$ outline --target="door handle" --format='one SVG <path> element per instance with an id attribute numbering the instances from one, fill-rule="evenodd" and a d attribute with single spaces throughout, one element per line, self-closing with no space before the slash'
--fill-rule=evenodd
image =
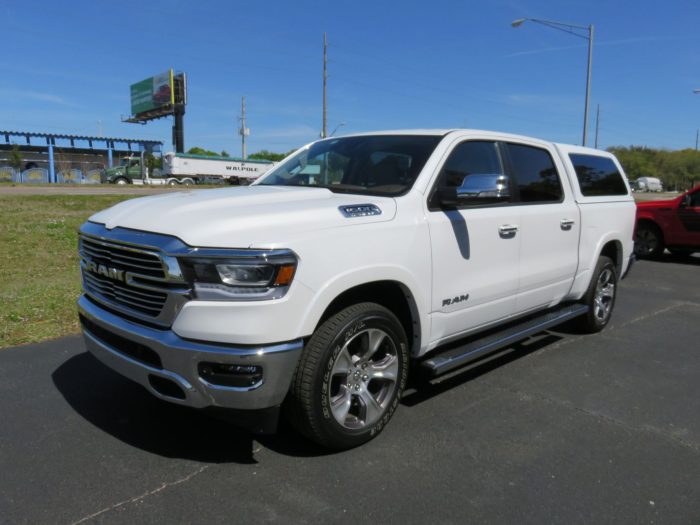
<path id="1" fill-rule="evenodd" d="M 560 222 L 560 226 L 562 230 L 567 231 L 571 230 L 573 226 L 575 223 L 575 221 L 570 219 L 562 219 Z"/>
<path id="2" fill-rule="evenodd" d="M 515 236 L 518 230 L 518 226 L 516 225 L 503 225 L 499 227 L 499 234 L 501 237 L 508 238 Z"/>

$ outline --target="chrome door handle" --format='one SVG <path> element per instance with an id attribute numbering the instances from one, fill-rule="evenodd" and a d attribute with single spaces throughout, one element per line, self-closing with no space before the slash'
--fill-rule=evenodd
<path id="1" fill-rule="evenodd" d="M 499 235 L 502 237 L 512 237 L 516 234 L 518 230 L 518 226 L 516 225 L 503 225 L 499 227 Z"/>
<path id="2" fill-rule="evenodd" d="M 575 223 L 575 221 L 570 219 L 563 219 L 560 221 L 560 225 L 561 229 L 566 231 L 571 230 L 573 226 Z"/>

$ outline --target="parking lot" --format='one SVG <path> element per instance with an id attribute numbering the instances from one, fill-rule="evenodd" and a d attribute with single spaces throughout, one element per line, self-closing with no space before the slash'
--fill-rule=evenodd
<path id="1" fill-rule="evenodd" d="M 252 439 L 229 425 L 196 412 L 161 402 L 87 355 L 79 336 L 0 351 L 0 523 L 190 523 L 194 522 L 393 523 L 700 523 L 700 296 L 697 288 L 700 258 L 679 259 L 668 257 L 661 261 L 638 263 L 624 282 L 611 325 L 601 335 L 581 336 L 565 331 L 545 333 L 490 362 L 436 384 L 409 391 L 391 424 L 378 439 L 350 452 L 328 455 L 284 427 L 278 436 Z"/>

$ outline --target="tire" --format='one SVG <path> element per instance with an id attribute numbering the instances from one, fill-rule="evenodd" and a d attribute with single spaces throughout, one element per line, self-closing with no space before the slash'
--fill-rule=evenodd
<path id="1" fill-rule="evenodd" d="M 635 254 L 640 258 L 659 258 L 663 253 L 665 246 L 662 232 L 655 224 L 649 223 L 640 223 L 637 227 L 635 238 Z"/>
<path id="2" fill-rule="evenodd" d="M 175 179 L 171 179 L 173 180 L 169 180 L 167 184 L 170 186 L 175 186 L 179 185 L 178 181 Z"/>
<path id="3" fill-rule="evenodd" d="M 330 449 L 343 450 L 358 446 L 376 437 L 388 423 L 397 407 L 408 377 L 408 344 L 403 327 L 394 314 L 382 306 L 372 303 L 359 303 L 345 309 L 329 318 L 316 330 L 306 346 L 295 371 L 285 409 L 286 416 L 297 430 L 315 442 Z"/>
<path id="4" fill-rule="evenodd" d="M 587 291 L 581 302 L 589 307 L 588 313 L 577 319 L 578 328 L 585 333 L 596 333 L 602 331 L 608 323 L 612 315 L 617 294 L 618 279 L 616 266 L 608 256 L 601 256 L 597 263 Z"/>
<path id="5" fill-rule="evenodd" d="M 194 180 L 189 178 L 184 178 L 186 179 L 182 179 L 181 184 L 183 184 L 185 186 L 190 186 L 194 185 Z"/>
<path id="6" fill-rule="evenodd" d="M 129 184 L 129 180 L 123 177 L 117 177 L 119 178 L 115 179 L 114 184 L 119 185 L 125 185 Z"/>

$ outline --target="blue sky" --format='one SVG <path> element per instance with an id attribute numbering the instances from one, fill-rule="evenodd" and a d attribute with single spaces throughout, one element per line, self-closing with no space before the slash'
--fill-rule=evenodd
<path id="1" fill-rule="evenodd" d="M 513 29 L 509 22 L 524 16 L 595 25 L 589 143 L 593 143 L 596 104 L 601 106 L 599 146 L 636 144 L 675 149 L 695 146 L 695 132 L 700 126 L 700 96 L 691 92 L 700 86 L 700 3 L 696 0 L 637 1 L 597 0 L 366 1 L 362 0 L 223 2 L 206 1 L 69 1 L 4 0 L 0 5 L 3 51 L 0 55 L 0 129 L 97 134 L 100 122 L 106 136 L 160 139 L 171 149 L 170 118 L 140 126 L 119 122 L 129 111 L 129 84 L 173 67 L 189 74 L 189 102 L 185 119 L 185 147 L 198 146 L 240 155 L 240 139 L 236 133 L 242 94 L 248 98 L 249 153 L 264 148 L 283 152 L 317 138 L 321 127 L 322 33 L 327 30 L 329 45 L 328 131 L 345 122 L 338 134 L 369 130 L 429 127 L 466 127 L 522 133 L 562 142 L 581 143 L 587 41 L 533 23 Z"/>

